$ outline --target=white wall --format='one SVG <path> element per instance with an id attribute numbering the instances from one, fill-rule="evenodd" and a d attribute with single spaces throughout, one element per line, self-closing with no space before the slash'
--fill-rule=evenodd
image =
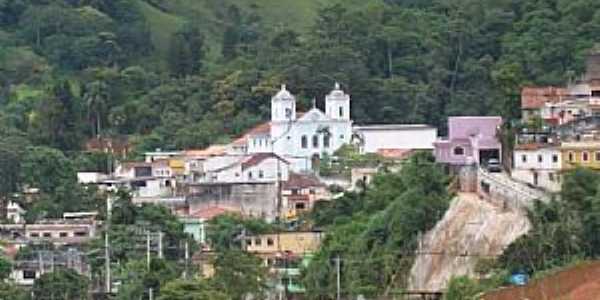
<path id="1" fill-rule="evenodd" d="M 554 170 L 559 170 L 561 167 L 561 159 L 562 161 L 561 153 L 558 149 L 544 148 L 545 149 L 529 150 L 515 150 L 513 160 L 515 165 L 515 169 L 531 169 Z M 539 156 L 541 156 L 541 163 L 539 160 Z M 524 162 L 523 157 L 526 157 Z"/>
<path id="2" fill-rule="evenodd" d="M 516 180 L 523 182 L 554 192 L 560 191 L 562 179 L 560 173 L 562 157 L 559 149 L 547 148 L 542 149 L 530 150 L 515 150 L 513 160 L 515 167 L 512 171 L 511 176 Z M 539 157 L 541 157 L 541 161 L 540 163 Z M 525 162 L 523 159 L 525 156 Z"/>
<path id="3" fill-rule="evenodd" d="M 364 137 L 364 145 L 361 149 L 363 153 L 375 153 L 380 149 L 434 149 L 433 143 L 437 140 L 437 129 L 432 127 L 424 127 L 389 129 L 365 129 L 357 126 L 357 131 Z"/>

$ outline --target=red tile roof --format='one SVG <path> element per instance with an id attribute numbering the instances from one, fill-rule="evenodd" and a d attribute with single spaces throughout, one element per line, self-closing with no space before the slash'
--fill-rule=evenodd
<path id="1" fill-rule="evenodd" d="M 270 158 L 274 158 L 278 159 L 287 164 L 290 164 L 286 160 L 277 155 L 273 153 L 257 153 L 250 156 L 243 162 L 242 163 L 242 169 L 247 169 L 247 168 L 255 166 L 259 164 L 266 159 Z"/>
<path id="2" fill-rule="evenodd" d="M 307 175 L 294 173 L 290 172 L 289 175 L 288 181 L 283 183 L 283 189 L 299 189 L 315 187 L 325 187 L 326 185 L 319 180 L 316 176 L 312 175 Z"/>
<path id="3" fill-rule="evenodd" d="M 407 158 L 415 152 L 411 149 L 378 149 L 377 154 L 378 154 L 383 157 L 393 159 L 397 159 L 402 160 Z"/>
<path id="4" fill-rule="evenodd" d="M 521 92 L 521 109 L 537 109 L 543 107 L 546 102 L 555 103 L 560 101 L 564 97 L 568 96 L 568 92 L 567 89 L 550 86 L 546 87 L 524 87 Z"/>

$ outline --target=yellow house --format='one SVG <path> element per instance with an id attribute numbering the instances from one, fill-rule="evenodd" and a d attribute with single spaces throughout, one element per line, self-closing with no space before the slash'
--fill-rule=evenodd
<path id="1" fill-rule="evenodd" d="M 580 166 L 586 168 L 596 169 L 600 170 L 600 142 L 596 141 L 581 141 L 577 142 L 565 142 L 561 144 L 562 165 L 562 169 L 567 170 L 575 168 L 576 166 Z"/>
<path id="2" fill-rule="evenodd" d="M 183 175 L 185 170 L 185 163 L 183 159 L 175 158 L 177 159 L 169 159 L 169 167 L 171 168 L 173 175 Z"/>
<path id="3" fill-rule="evenodd" d="M 284 252 L 287 252 L 297 254 L 303 254 L 316 252 L 319 248 L 322 240 L 324 236 L 322 232 L 284 232 L 280 233 L 259 235 L 246 238 L 245 243 L 245 247 L 247 252 L 266 255 Z"/>

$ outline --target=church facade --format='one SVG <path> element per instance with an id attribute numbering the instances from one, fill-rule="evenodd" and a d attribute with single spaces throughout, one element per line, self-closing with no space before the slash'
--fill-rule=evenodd
<path id="1" fill-rule="evenodd" d="M 255 153 L 272 152 L 282 157 L 289 162 L 292 169 L 297 171 L 310 170 L 313 164 L 323 153 L 332 154 L 343 145 L 350 143 L 352 136 L 352 128 L 353 124 L 350 113 L 350 96 L 341 89 L 340 85 L 336 83 L 335 87 L 325 98 L 325 113 L 315 106 L 304 114 L 297 113 L 295 96 L 283 84 L 280 90 L 271 100 L 271 120 L 268 126 L 263 126 L 261 130 L 252 131 L 245 137 L 247 153 Z"/>

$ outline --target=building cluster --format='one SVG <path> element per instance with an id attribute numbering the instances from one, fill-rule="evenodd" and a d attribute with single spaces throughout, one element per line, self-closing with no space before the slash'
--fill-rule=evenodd
<path id="1" fill-rule="evenodd" d="M 523 129 L 517 135 L 513 155 L 513 168 L 511 175 L 515 179 L 551 192 L 556 192 L 560 191 L 564 173 L 576 167 L 595 169 L 600 169 L 600 54 L 591 54 L 587 58 L 585 75 L 581 78 L 568 83 L 563 87 L 548 86 L 544 87 L 524 87 L 521 92 L 521 105 Z"/>

